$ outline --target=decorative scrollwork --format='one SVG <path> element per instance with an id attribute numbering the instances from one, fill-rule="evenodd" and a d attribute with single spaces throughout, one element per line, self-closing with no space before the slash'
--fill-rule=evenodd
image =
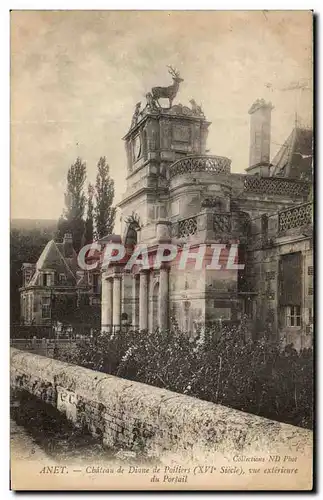
<path id="1" fill-rule="evenodd" d="M 211 196 L 206 198 L 202 201 L 201 206 L 203 208 L 217 208 L 221 207 L 221 200 L 219 200 L 219 198 Z"/>
<path id="2" fill-rule="evenodd" d="M 213 156 L 188 156 L 178 160 L 169 168 L 170 179 L 177 175 L 181 175 L 189 173 L 200 172 L 208 172 L 216 174 L 229 174 L 230 172 L 231 160 L 225 157 Z"/>
<path id="3" fill-rule="evenodd" d="M 184 238 L 197 233 L 197 217 L 193 217 L 185 219 L 184 219 L 178 222 L 178 234 L 180 238 Z"/>
<path id="4" fill-rule="evenodd" d="M 250 192 L 255 192 L 269 194 L 283 195 L 300 196 L 304 196 L 308 195 L 310 188 L 310 184 L 306 182 L 297 181 L 293 180 L 289 180 L 276 177 L 262 177 L 247 175 L 244 181 L 244 190 Z"/>
<path id="5" fill-rule="evenodd" d="M 293 207 L 289 209 L 279 212 L 279 232 L 283 232 L 291 229 L 308 225 L 312 224 L 312 203 L 307 203 Z"/>
<path id="6" fill-rule="evenodd" d="M 213 217 L 213 223 L 214 231 L 217 233 L 230 233 L 231 231 L 231 216 L 230 214 L 216 213 Z"/>

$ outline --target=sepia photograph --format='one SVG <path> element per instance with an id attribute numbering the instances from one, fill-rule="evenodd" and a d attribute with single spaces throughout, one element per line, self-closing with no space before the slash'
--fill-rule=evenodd
<path id="1" fill-rule="evenodd" d="M 314 13 L 309 10 L 158 10 L 11 10 L 10 19 L 10 489 L 14 491 L 307 491 L 313 490 L 314 372 L 314 201 Z"/>

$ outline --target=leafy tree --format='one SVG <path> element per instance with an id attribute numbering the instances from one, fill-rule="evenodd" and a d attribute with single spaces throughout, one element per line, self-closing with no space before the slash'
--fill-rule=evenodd
<path id="1" fill-rule="evenodd" d="M 65 202 L 65 208 L 58 222 L 58 238 L 62 239 L 65 233 L 68 232 L 72 234 L 74 248 L 77 252 L 82 247 L 85 226 L 84 219 L 83 220 L 86 202 L 86 198 L 83 190 L 86 177 L 86 164 L 78 157 L 73 165 L 69 169 L 67 175 L 67 188 L 64 196 Z"/>
<path id="2" fill-rule="evenodd" d="M 93 201 L 94 189 L 93 187 L 90 183 L 88 186 L 87 211 L 87 215 L 85 223 L 85 244 L 91 243 L 93 241 L 94 231 L 94 206 Z"/>
<path id="3" fill-rule="evenodd" d="M 95 196 L 96 202 L 95 213 L 96 235 L 97 238 L 101 238 L 104 236 L 113 232 L 116 210 L 112 205 L 114 197 L 114 183 L 109 174 L 109 166 L 106 160 L 106 157 L 101 157 L 97 166 L 98 170 L 95 187 Z"/>

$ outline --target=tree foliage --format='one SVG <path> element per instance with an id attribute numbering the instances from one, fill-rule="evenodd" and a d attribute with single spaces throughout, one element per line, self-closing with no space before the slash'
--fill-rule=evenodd
<path id="1" fill-rule="evenodd" d="M 94 190 L 93 186 L 90 184 L 88 185 L 87 208 L 87 214 L 85 224 L 85 234 L 84 239 L 86 244 L 92 243 L 94 235 L 94 207 L 93 200 Z"/>
<path id="2" fill-rule="evenodd" d="M 85 226 L 83 217 L 86 203 L 86 198 L 84 192 L 84 185 L 86 178 L 86 164 L 78 157 L 75 162 L 70 167 L 67 174 L 67 188 L 64 196 L 65 206 L 63 213 L 58 222 L 58 238 L 62 239 L 65 233 L 71 233 L 73 238 L 73 244 L 76 251 L 78 251 L 82 247 Z"/>
<path id="3" fill-rule="evenodd" d="M 114 182 L 109 173 L 109 166 L 105 157 L 101 157 L 97 165 L 98 170 L 95 187 L 95 199 L 96 201 L 95 212 L 96 238 L 102 238 L 103 236 L 113 233 L 116 210 L 112 205 L 114 197 Z"/>

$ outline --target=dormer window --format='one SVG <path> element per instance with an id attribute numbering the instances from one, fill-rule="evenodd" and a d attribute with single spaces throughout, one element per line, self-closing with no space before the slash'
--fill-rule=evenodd
<path id="1" fill-rule="evenodd" d="M 47 287 L 53 286 L 54 284 L 54 274 L 51 272 L 45 272 L 41 275 L 42 285 L 42 286 Z"/>
<path id="2" fill-rule="evenodd" d="M 61 284 L 65 284 L 67 280 L 66 275 L 67 274 L 61 273 L 59 275 L 59 283 Z"/>

